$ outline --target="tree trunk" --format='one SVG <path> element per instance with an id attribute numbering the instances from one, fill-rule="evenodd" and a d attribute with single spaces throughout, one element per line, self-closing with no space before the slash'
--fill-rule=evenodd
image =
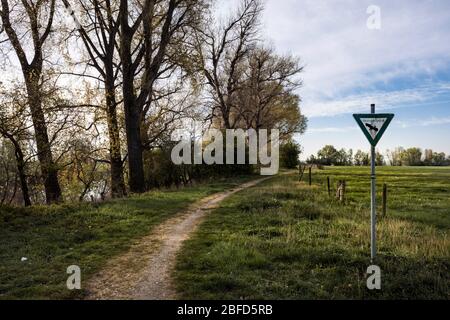
<path id="1" fill-rule="evenodd" d="M 121 147 L 118 122 L 117 117 L 117 107 L 115 99 L 114 82 L 107 79 L 105 82 L 106 90 L 105 88 L 107 115 L 107 120 L 109 139 L 110 166 L 111 174 L 111 194 L 112 198 L 116 198 L 123 197 L 126 193 L 125 182 L 124 184 L 123 165 L 121 151 Z"/>
<path id="2" fill-rule="evenodd" d="M 141 113 L 137 104 L 134 88 L 134 70 L 132 60 L 131 44 L 133 36 L 133 31 L 128 24 L 128 5 L 127 0 L 121 0 L 120 13 L 121 34 L 120 41 L 120 52 L 123 74 L 123 82 L 122 86 L 123 92 L 123 97 L 128 153 L 129 177 L 129 183 L 130 191 L 136 193 L 143 193 L 145 190 L 143 162 L 143 149 L 141 139 Z"/>
<path id="3" fill-rule="evenodd" d="M 126 101 L 130 99 L 125 98 L 126 93 L 124 91 L 125 122 L 126 124 L 128 152 L 129 176 L 129 181 L 130 191 L 136 193 L 141 193 L 145 192 L 143 161 L 142 142 L 141 143 L 140 125 L 141 123 L 140 114 L 136 109 L 134 101 Z M 134 97 L 128 97 L 131 98 L 134 100 Z"/>
<path id="4" fill-rule="evenodd" d="M 36 143 L 41 170 L 45 188 L 46 200 L 48 204 L 62 201 L 61 191 L 57 175 L 58 171 L 54 163 L 51 150 L 44 113 L 42 109 L 42 100 L 40 86 L 40 78 L 42 73 L 43 59 L 42 51 L 43 45 L 51 31 L 56 1 L 54 0 L 44 4 L 48 7 L 47 21 L 44 33 L 39 34 L 39 25 L 43 24 L 40 18 L 38 7 L 44 3 L 32 4 L 21 1 L 28 16 L 29 26 L 23 30 L 24 34 L 30 32 L 34 48 L 34 56 L 31 63 L 28 62 L 26 54 L 20 42 L 21 37 L 19 37 L 13 28 L 10 19 L 9 1 L 5 0 L 1 0 L 1 9 L 0 13 L 3 24 L 3 28 L 6 32 L 19 60 L 25 80 L 28 98 L 28 103 L 30 108 L 35 134 Z"/>
<path id="5" fill-rule="evenodd" d="M 15 151 L 15 155 L 17 164 L 17 167 L 19 178 L 21 185 L 21 189 L 25 207 L 26 206 L 31 206 L 31 202 L 30 198 L 28 185 L 25 172 L 25 162 L 23 153 L 18 143 L 14 142 Z"/>
<path id="6" fill-rule="evenodd" d="M 14 148 L 16 161 L 16 164 L 22 192 L 25 207 L 26 206 L 30 206 L 31 204 L 28 185 L 25 172 L 25 164 L 24 155 L 20 145 L 13 135 L 5 131 L 1 131 L 2 135 L 6 138 L 10 140 Z M 9 188 L 5 187 L 5 191 Z M 2 203 L 4 202 L 4 198 L 1 202 Z"/>
<path id="7" fill-rule="evenodd" d="M 39 70 L 31 69 L 25 72 L 24 71 L 28 97 L 28 102 L 30 107 L 35 134 L 39 163 L 40 161 L 41 173 L 43 178 L 47 204 L 62 202 L 62 196 L 57 174 L 58 171 L 54 162 L 53 161 L 52 153 L 47 130 L 44 113 L 42 109 L 42 104 L 41 93 L 39 87 L 39 82 L 40 74 Z"/>

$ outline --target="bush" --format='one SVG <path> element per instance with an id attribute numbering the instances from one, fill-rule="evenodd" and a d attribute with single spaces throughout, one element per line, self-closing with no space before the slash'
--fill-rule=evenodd
<path id="1" fill-rule="evenodd" d="M 299 156 L 301 152 L 300 146 L 291 140 L 288 141 L 288 142 L 281 145 L 280 148 L 280 165 L 281 167 L 291 169 L 296 168 L 299 163 Z"/>

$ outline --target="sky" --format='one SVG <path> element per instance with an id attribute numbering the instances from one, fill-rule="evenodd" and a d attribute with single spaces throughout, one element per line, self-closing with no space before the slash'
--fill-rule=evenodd
<path id="1" fill-rule="evenodd" d="M 290 54 L 300 57 L 304 70 L 301 75 L 304 85 L 297 92 L 301 99 L 300 111 L 308 117 L 308 128 L 305 134 L 294 137 L 304 148 L 302 160 L 314 154 L 327 143 L 339 148 L 369 150 L 369 144 L 352 117 L 352 113 L 369 112 L 371 103 L 375 103 L 378 112 L 395 113 L 395 118 L 377 146 L 382 153 L 399 146 L 428 148 L 450 154 L 450 0 L 265 0 L 265 8 L 261 23 L 262 38 L 281 54 Z M 226 16 L 243 0 L 218 0 L 219 12 Z M 368 28 L 368 20 L 372 21 L 373 11 L 368 10 L 374 6 L 379 7 L 379 29 Z"/>
<path id="2" fill-rule="evenodd" d="M 429 148 L 450 154 L 450 0 L 411 0 L 381 1 L 347 0 L 343 1 L 323 0 L 266 0 L 262 26 L 263 37 L 280 53 L 298 55 L 306 69 L 301 76 L 305 84 L 296 92 L 302 97 L 301 110 L 309 119 L 307 133 L 296 138 L 304 148 L 303 159 L 314 153 L 326 144 L 331 144 L 338 148 L 369 149 L 369 144 L 353 119 L 352 113 L 369 112 L 371 103 L 376 103 L 377 112 L 395 113 L 395 117 L 377 147 L 381 152 L 399 146 Z M 372 4 L 379 8 L 379 29 L 369 28 L 367 22 L 373 22 Z"/>

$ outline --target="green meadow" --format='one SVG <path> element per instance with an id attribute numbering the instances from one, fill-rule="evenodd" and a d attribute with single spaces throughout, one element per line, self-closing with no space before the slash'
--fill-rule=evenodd
<path id="1" fill-rule="evenodd" d="M 132 243 L 151 232 L 152 228 L 185 208 L 190 204 L 208 195 L 228 189 L 252 177 L 243 177 L 232 179 L 221 179 L 187 188 L 155 191 L 141 195 L 97 204 L 74 204 L 30 207 L 26 208 L 0 207 L 0 299 L 76 299 L 83 298 L 85 291 L 69 291 L 66 286 L 67 267 L 71 265 L 79 265 L 82 272 L 82 282 L 86 281 L 112 257 L 126 251 Z M 27 261 L 21 261 L 21 257 L 26 257 Z"/>
<path id="2" fill-rule="evenodd" d="M 382 269 L 382 291 L 369 291 L 366 287 L 366 270 L 370 263 L 370 190 L 369 167 L 327 167 L 322 170 L 313 170 L 312 186 L 308 185 L 307 173 L 300 182 L 297 173 L 293 172 L 275 177 L 227 198 L 208 214 L 193 237 L 185 242 L 178 257 L 174 277 L 180 298 L 198 299 L 450 299 L 450 242 L 448 236 L 450 225 L 450 168 L 406 167 L 378 167 L 378 204 L 381 211 L 381 193 L 383 182 L 388 186 L 387 216 L 378 219 L 378 257 L 375 263 Z M 82 281 L 88 280 L 113 257 L 126 251 L 132 243 L 150 232 L 156 226 L 197 200 L 213 193 L 223 191 L 255 177 L 248 176 L 237 179 L 223 179 L 182 189 L 161 190 L 104 203 L 60 205 L 25 208 L 0 207 L 0 299 L 83 299 L 85 291 L 69 291 L 66 287 L 66 270 L 69 265 L 79 265 L 82 270 Z M 346 195 L 344 203 L 335 199 L 336 182 L 346 180 Z M 326 183 L 328 176 L 331 180 L 332 194 L 328 195 Z"/>
<path id="3" fill-rule="evenodd" d="M 178 259 L 175 275 L 180 298 L 195 299 L 450 299 L 450 168 L 408 167 L 377 167 L 378 204 L 381 211 L 381 193 L 383 182 L 388 186 L 387 215 L 378 219 L 378 256 L 375 262 L 381 268 L 382 290 L 369 291 L 366 286 L 366 270 L 370 264 L 370 169 L 366 167 L 327 167 L 322 170 L 313 170 L 312 186 L 308 185 L 306 174 L 300 183 L 296 173 L 277 177 L 227 199 L 209 215 L 194 237 L 186 242 Z M 334 194 L 338 180 L 346 180 L 346 195 L 344 203 L 337 201 Z M 326 177 L 330 178 L 333 191 L 330 197 L 327 191 Z"/>

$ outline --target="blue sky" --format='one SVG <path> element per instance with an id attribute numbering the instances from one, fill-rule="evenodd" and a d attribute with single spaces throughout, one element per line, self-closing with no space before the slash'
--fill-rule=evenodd
<path id="1" fill-rule="evenodd" d="M 304 148 L 304 157 L 314 153 L 325 144 L 332 144 L 339 148 L 368 149 L 368 144 L 351 116 L 354 112 L 369 111 L 371 103 L 376 103 L 378 111 L 395 112 L 395 119 L 377 147 L 382 151 L 398 146 L 430 148 L 450 154 L 450 1 L 417 0 L 376 1 L 348 0 L 343 1 L 321 0 L 266 0 L 265 11 L 262 26 L 263 34 L 279 52 L 300 56 L 305 67 L 303 75 L 304 85 L 298 92 L 302 99 L 301 110 L 310 119 L 307 133 L 297 138 Z M 377 5 L 381 11 L 381 30 L 369 30 L 366 23 L 369 16 L 366 9 L 371 5 Z"/>

